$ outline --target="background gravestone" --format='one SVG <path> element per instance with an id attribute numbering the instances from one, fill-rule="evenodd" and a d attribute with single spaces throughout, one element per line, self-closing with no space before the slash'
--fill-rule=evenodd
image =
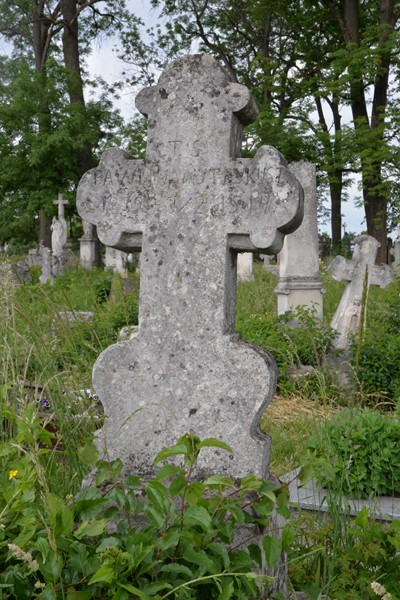
<path id="1" fill-rule="evenodd" d="M 257 111 L 249 92 L 245 87 L 233 82 L 221 66 L 209 56 L 195 55 L 177 59 L 163 72 L 156 86 L 144 90 L 136 97 L 137 108 L 149 118 L 146 160 L 135 160 L 122 150 L 112 149 L 104 153 L 99 166 L 85 174 L 78 187 L 77 206 L 82 218 L 96 225 L 101 242 L 128 252 L 141 250 L 141 274 L 138 334 L 131 340 L 114 345 L 101 354 L 94 368 L 94 385 L 108 416 L 102 432 L 111 459 L 121 457 L 127 471 L 151 477 L 153 458 L 160 449 L 173 443 L 185 432 L 222 439 L 233 447 L 235 454 L 206 449 L 200 456 L 198 477 L 215 471 L 239 478 L 251 471 L 259 476 L 268 474 L 269 438 L 260 430 L 259 419 L 275 390 L 276 369 L 270 356 L 263 350 L 244 343 L 234 333 L 237 251 L 279 252 L 284 236 L 298 226 L 302 217 L 302 188 L 280 154 L 272 147 L 262 147 L 253 159 L 239 159 L 243 127 L 256 117 Z"/>
<path id="2" fill-rule="evenodd" d="M 376 265 L 375 261 L 380 243 L 370 235 L 361 235 L 354 239 L 355 246 L 352 259 L 336 256 L 329 267 L 333 278 L 338 281 L 344 280 L 348 282 L 331 323 L 332 328 L 338 332 L 338 336 L 334 341 L 334 347 L 343 349 L 347 347 L 350 334 L 356 333 L 360 324 L 361 310 L 364 282 L 366 277 L 367 291 L 370 285 L 377 285 L 384 289 L 390 284 L 394 276 L 393 270 L 387 265 Z"/>
<path id="3" fill-rule="evenodd" d="M 314 164 L 302 161 L 288 165 L 300 182 L 304 191 L 304 216 L 301 226 L 294 232 L 286 237 L 281 251 L 278 257 L 280 279 L 275 291 L 278 298 L 278 304 L 277 311 L 279 315 L 297 307 L 302 306 L 315 309 L 317 315 L 322 321 L 323 313 L 323 296 L 324 290 L 319 270 L 319 247 L 317 213 L 316 176 Z"/>

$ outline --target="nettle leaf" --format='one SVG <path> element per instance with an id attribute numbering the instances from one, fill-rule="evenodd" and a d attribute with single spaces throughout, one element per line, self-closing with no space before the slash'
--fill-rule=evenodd
<path id="1" fill-rule="evenodd" d="M 204 507 L 200 506 L 188 506 L 185 511 L 184 516 L 184 524 L 189 525 L 198 525 L 204 530 L 208 532 L 212 532 L 212 527 L 211 516 Z"/>
<path id="2" fill-rule="evenodd" d="M 186 481 L 185 477 L 181 476 L 174 479 L 175 480 L 171 482 L 169 489 L 172 496 L 179 496 L 181 492 L 185 487 L 186 485 Z"/>
<path id="3" fill-rule="evenodd" d="M 262 543 L 264 551 L 266 561 L 269 567 L 273 567 L 277 563 L 280 558 L 282 547 L 281 543 L 279 539 L 275 537 L 266 535 L 263 539 Z"/>

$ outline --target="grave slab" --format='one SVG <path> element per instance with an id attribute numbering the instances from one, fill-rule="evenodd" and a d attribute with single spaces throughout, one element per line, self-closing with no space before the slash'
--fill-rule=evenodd
<path id="1" fill-rule="evenodd" d="M 153 476 L 152 460 L 160 449 L 173 444 L 186 432 L 195 433 L 202 438 L 217 437 L 233 447 L 232 455 L 221 450 L 205 449 L 199 460 L 197 477 L 217 472 L 237 478 L 251 472 L 259 476 L 267 476 L 269 459 L 269 437 L 260 430 L 260 417 L 273 396 L 276 380 L 276 368 L 270 356 L 261 349 L 243 342 L 234 332 L 236 279 L 236 255 L 238 251 L 277 253 L 285 236 L 301 223 L 303 195 L 301 186 L 278 151 L 268 146 L 261 147 L 253 159 L 239 159 L 243 127 L 255 119 L 257 110 L 249 91 L 235 82 L 213 58 L 201 54 L 179 58 L 162 73 L 157 85 L 141 91 L 136 100 L 137 108 L 149 119 L 146 160 L 136 160 L 120 149 L 105 151 L 98 167 L 85 174 L 78 187 L 77 206 L 82 218 L 96 226 L 101 242 L 127 252 L 141 251 L 139 318 L 138 336 L 108 348 L 97 360 L 93 374 L 94 386 L 108 416 L 97 446 L 105 444 L 110 458 L 120 457 L 125 465 L 125 473 Z"/>
<path id="2" fill-rule="evenodd" d="M 299 468 L 279 478 L 281 481 L 289 484 L 290 501 L 299 507 L 308 510 L 318 512 L 327 512 L 329 508 L 328 498 L 330 493 L 324 488 L 320 486 L 313 480 L 308 481 L 304 486 L 300 486 L 298 478 L 301 468 Z M 340 499 L 341 509 L 344 514 L 355 516 L 364 508 L 368 508 L 371 516 L 380 520 L 391 520 L 400 518 L 400 498 L 396 497 L 382 496 L 366 499 L 349 499 L 344 496 Z"/>

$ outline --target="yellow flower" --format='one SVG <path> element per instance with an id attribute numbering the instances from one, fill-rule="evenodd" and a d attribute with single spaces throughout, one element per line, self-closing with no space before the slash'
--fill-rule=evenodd
<path id="1" fill-rule="evenodd" d="M 18 475 L 18 470 L 10 470 L 9 473 L 9 480 L 11 480 Z"/>

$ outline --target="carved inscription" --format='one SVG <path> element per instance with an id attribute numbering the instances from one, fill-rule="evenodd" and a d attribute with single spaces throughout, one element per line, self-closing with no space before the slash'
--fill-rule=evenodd
<path id="1" fill-rule="evenodd" d="M 113 215 L 118 207 L 120 212 L 133 215 L 148 210 L 153 206 L 160 187 L 168 211 L 174 214 L 184 213 L 215 218 L 224 216 L 233 217 L 233 224 L 239 224 L 242 217 L 268 214 L 269 202 L 272 192 L 270 169 L 265 168 L 243 161 L 236 160 L 234 165 L 226 164 L 220 167 L 212 167 L 208 169 L 193 167 L 185 169 L 160 167 L 160 164 L 137 161 L 124 169 L 116 170 L 105 168 L 95 169 L 93 173 L 94 190 L 100 192 L 104 218 Z M 253 191 L 249 197 L 244 191 L 248 185 Z M 89 208 L 91 200 L 87 197 L 86 203 Z"/>

